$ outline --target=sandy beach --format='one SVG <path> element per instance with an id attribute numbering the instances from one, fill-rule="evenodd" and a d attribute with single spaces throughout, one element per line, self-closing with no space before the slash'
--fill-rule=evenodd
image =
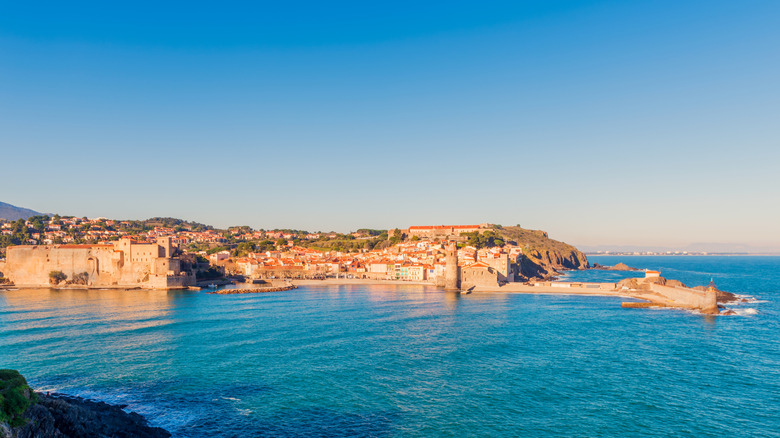
<path id="1" fill-rule="evenodd" d="M 503 286 L 490 287 L 482 286 L 475 287 L 470 290 L 462 290 L 461 293 L 503 293 L 526 294 L 569 295 L 578 295 L 601 296 L 641 299 L 653 301 L 654 297 L 656 302 L 659 297 L 655 294 L 638 291 L 621 291 L 614 289 L 614 283 L 590 283 L 590 287 L 570 286 L 566 283 L 556 283 L 562 286 L 543 285 L 537 286 L 525 283 L 510 283 Z M 391 280 L 367 279 L 334 279 L 330 278 L 323 280 L 296 280 L 290 281 L 297 286 L 323 286 L 346 285 L 414 285 L 435 287 L 433 283 Z"/>
<path id="2" fill-rule="evenodd" d="M 321 286 L 344 285 L 411 285 L 434 286 L 432 283 L 426 282 L 405 281 L 393 280 L 369 279 L 363 279 L 330 278 L 322 280 L 309 279 L 299 280 L 291 280 L 292 283 L 299 286 Z"/>
<path id="3" fill-rule="evenodd" d="M 602 286 L 598 287 L 570 287 L 536 286 L 525 283 L 510 283 L 503 286 L 488 287 L 484 286 L 477 286 L 467 292 L 495 292 L 541 294 L 581 295 L 628 296 L 614 289 L 614 283 L 606 283 Z M 323 280 L 292 280 L 291 283 L 300 286 L 321 286 L 344 285 L 418 285 L 435 287 L 434 283 L 426 282 L 403 281 L 395 280 L 367 279 L 334 279 L 331 278 Z"/>

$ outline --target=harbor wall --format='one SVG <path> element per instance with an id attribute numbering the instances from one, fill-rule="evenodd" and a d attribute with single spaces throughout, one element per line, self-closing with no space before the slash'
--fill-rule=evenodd
<path id="1" fill-rule="evenodd" d="M 673 287 L 650 283 L 650 290 L 655 293 L 673 302 L 665 304 L 672 304 L 676 307 L 684 307 L 699 310 L 705 313 L 719 313 L 717 305 L 717 294 L 713 291 L 701 291 L 688 288 L 677 287 Z"/>

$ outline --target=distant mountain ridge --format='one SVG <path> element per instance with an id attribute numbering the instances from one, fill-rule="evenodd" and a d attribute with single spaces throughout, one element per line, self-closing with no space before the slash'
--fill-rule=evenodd
<path id="1" fill-rule="evenodd" d="M 0 202 L 0 219 L 4 219 L 10 221 L 14 221 L 20 219 L 26 219 L 32 216 L 40 215 L 44 214 L 30 209 L 25 208 L 17 207 L 13 205 L 2 202 Z"/>

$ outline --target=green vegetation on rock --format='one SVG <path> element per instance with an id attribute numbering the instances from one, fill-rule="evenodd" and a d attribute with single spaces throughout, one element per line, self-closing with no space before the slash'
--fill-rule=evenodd
<path id="1" fill-rule="evenodd" d="M 519 226 L 495 226 L 494 231 L 503 238 L 505 242 L 522 247 L 524 256 L 520 268 L 521 276 L 527 279 L 536 278 L 546 278 L 555 275 L 557 271 L 565 269 L 583 269 L 589 267 L 586 255 L 573 246 L 550 238 L 545 231 L 524 229 Z"/>
<path id="2" fill-rule="evenodd" d="M 478 249 L 488 247 L 503 247 L 505 244 L 504 237 L 493 231 L 486 231 L 481 233 L 480 232 L 462 233 L 461 236 L 468 238 L 468 245 L 478 248 Z"/>
<path id="3" fill-rule="evenodd" d="M 37 396 L 28 385 L 24 377 L 18 371 L 7 369 L 0 369 L 0 423 L 7 423 L 12 427 L 24 425 L 26 421 L 22 414 L 33 404 L 37 402 Z"/>

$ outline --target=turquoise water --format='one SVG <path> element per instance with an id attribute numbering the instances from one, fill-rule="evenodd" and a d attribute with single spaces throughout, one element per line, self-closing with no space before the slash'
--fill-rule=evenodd
<path id="1" fill-rule="evenodd" d="M 248 295 L 211 295 L 201 292 L 19 290 L 0 292 L 0 368 L 17 368 L 38 388 L 123 403 L 179 436 L 678 436 L 780 436 L 780 258 L 762 257 L 593 257 L 593 261 L 608 265 L 621 260 L 634 267 L 661 269 L 663 275 L 694 285 L 714 281 L 723 289 L 749 294 L 759 301 L 739 306 L 741 316 L 709 317 L 678 310 L 622 309 L 619 298 L 539 295 L 479 294 L 459 295 L 419 286 L 355 286 L 309 287 L 283 293 Z M 596 279 L 615 274 L 592 271 L 575 275 Z"/>

